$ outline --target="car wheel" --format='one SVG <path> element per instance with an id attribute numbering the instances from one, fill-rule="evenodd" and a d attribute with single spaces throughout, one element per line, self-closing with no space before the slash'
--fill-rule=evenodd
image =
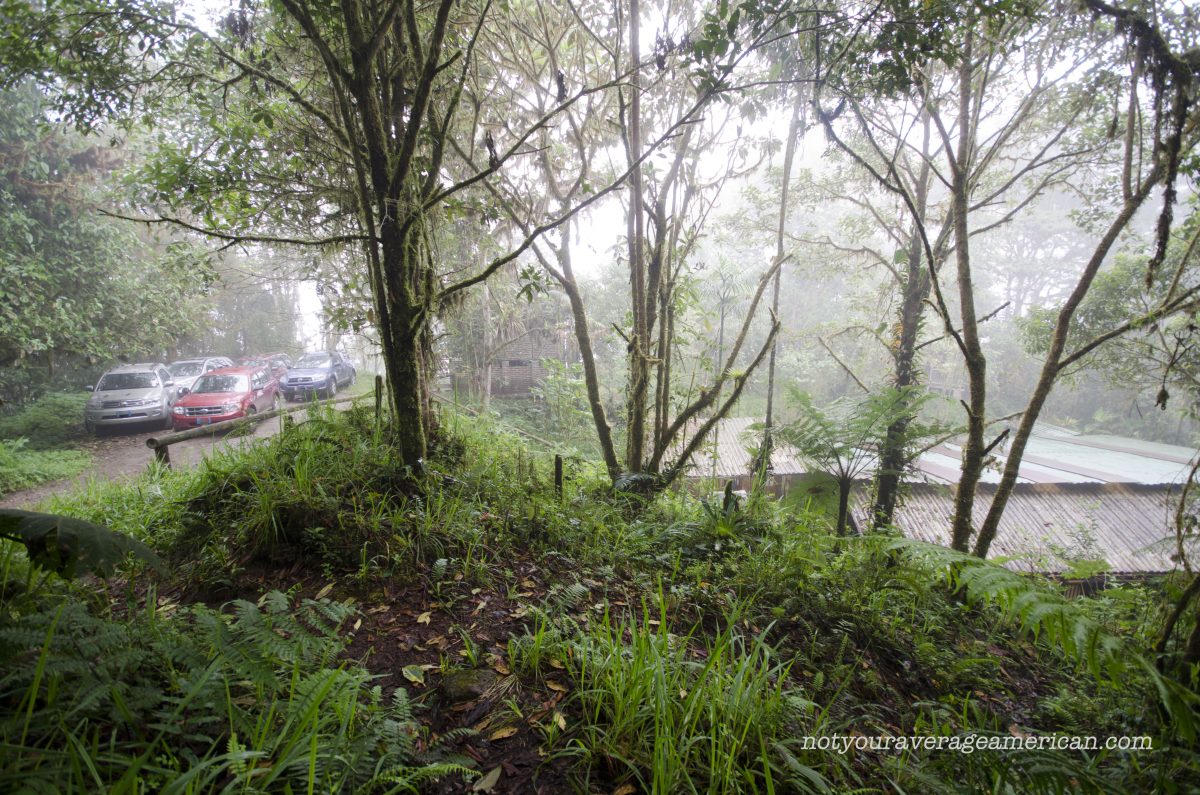
<path id="1" fill-rule="evenodd" d="M 337 394 L 338 386 L 336 375 L 331 375 L 326 386 L 326 394 L 327 398 L 332 398 Z"/>

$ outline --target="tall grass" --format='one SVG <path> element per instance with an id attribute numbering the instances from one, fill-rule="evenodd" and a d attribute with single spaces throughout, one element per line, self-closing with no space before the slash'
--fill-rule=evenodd
<path id="1" fill-rule="evenodd" d="M 589 758 L 635 780 L 644 791 L 656 793 L 747 793 L 825 789 L 823 779 L 810 769 L 790 770 L 784 764 L 783 741 L 797 730 L 814 706 L 786 686 L 790 665 L 778 659 L 761 635 L 745 636 L 734 629 L 732 623 L 708 635 L 694 630 L 683 636 L 672 635 L 664 611 L 657 620 L 643 614 L 641 621 L 628 625 L 614 621 L 609 614 L 576 642 L 578 698 L 585 722 L 576 742 Z"/>

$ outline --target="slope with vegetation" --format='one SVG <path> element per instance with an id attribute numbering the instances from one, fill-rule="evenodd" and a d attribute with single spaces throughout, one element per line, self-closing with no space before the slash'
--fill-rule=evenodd
<path id="1" fill-rule="evenodd" d="M 505 792 L 1184 791 L 1196 777 L 1194 692 L 1143 661 L 1169 584 L 1123 586 L 1086 600 L 1066 601 L 1051 584 L 964 555 L 888 537 L 840 538 L 819 513 L 666 492 L 649 501 L 613 492 L 599 464 L 570 465 L 559 495 L 545 458 L 496 430 L 446 414 L 424 474 L 398 465 L 383 425 L 366 409 L 344 415 L 322 414 L 246 451 L 216 455 L 195 471 L 153 471 L 134 484 L 97 487 L 44 506 L 144 541 L 166 562 L 165 574 L 131 563 L 110 579 L 61 580 L 29 562 L 19 543 L 4 542 L 0 612 L 0 731 L 4 748 L 0 788 L 34 791 L 285 792 Z M 805 737 L 859 736 L 1020 737 L 1049 733 L 1150 736 L 1154 749 L 1131 752 L 817 749 Z M 60 530 L 53 544 L 33 547 L 43 568 L 68 560 L 69 533 Z"/>

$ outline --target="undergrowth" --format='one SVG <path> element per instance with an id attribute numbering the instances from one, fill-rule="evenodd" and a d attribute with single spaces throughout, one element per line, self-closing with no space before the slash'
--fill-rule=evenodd
<path id="1" fill-rule="evenodd" d="M 69 600 L 5 621 L 0 630 L 0 702 L 8 706 L 0 719 L 0 737 L 5 750 L 0 776 L 0 790 L 31 792 L 389 792 L 414 791 L 418 782 L 470 772 L 461 763 L 416 750 L 421 731 L 402 688 L 386 699 L 364 669 L 334 662 L 344 643 L 338 629 L 356 611 L 346 604 L 309 600 L 293 605 L 285 594 L 271 590 L 256 603 L 239 600 L 220 612 L 196 605 L 169 611 L 150 607 L 119 619 L 96 615 L 80 602 Z"/>
<path id="2" fill-rule="evenodd" d="M 449 415 L 422 474 L 398 466 L 370 411 L 315 413 L 306 422 L 243 452 L 218 453 L 194 471 L 154 470 L 135 484 L 97 486 L 49 506 L 142 538 L 175 565 L 175 582 L 187 598 L 249 596 L 219 615 L 204 607 L 179 607 L 170 620 L 144 608 L 105 622 L 146 653 L 147 663 L 114 669 L 108 679 L 167 692 L 174 699 L 133 710 L 120 688 L 86 705 L 89 722 L 78 724 L 60 685 L 32 684 L 40 649 L 55 650 L 59 628 L 46 610 L 5 619 L 24 630 L 25 680 L 6 681 L 6 730 L 22 747 L 96 750 L 134 739 L 133 726 L 158 726 L 138 741 L 155 740 L 189 690 L 219 680 L 238 684 L 208 697 L 223 722 L 172 739 L 191 751 L 186 763 L 148 757 L 137 764 L 168 778 L 192 767 L 214 771 L 208 783 L 294 780 L 307 758 L 310 771 L 347 768 L 313 759 L 312 743 L 360 749 L 350 737 L 373 737 L 369 715 L 412 736 L 420 730 L 406 710 L 375 692 L 359 667 L 330 668 L 332 639 L 318 626 L 304 669 L 243 635 L 246 660 L 210 640 L 217 631 L 237 635 L 270 572 L 302 570 L 339 583 L 382 607 L 387 586 L 418 586 L 444 610 L 487 588 L 523 604 L 525 630 L 508 638 L 505 662 L 524 687 L 537 690 L 565 668 L 575 684 L 557 720 L 538 723 L 546 764 L 566 767 L 579 790 L 672 792 L 961 792 L 1192 791 L 1200 766 L 1192 750 L 1197 702 L 1192 690 L 1159 674 L 1146 660 L 1163 596 L 1152 583 L 1111 589 L 1095 599 L 1067 600 L 1047 581 L 943 550 L 883 536 L 837 539 L 808 507 L 667 493 L 645 503 L 612 494 L 600 465 L 568 458 L 561 495 L 554 487 L 550 456 L 481 421 Z M 1152 751 L 982 750 L 969 754 L 924 749 L 816 748 L 812 739 L 833 736 L 950 738 L 1039 736 L 1053 734 L 1152 737 Z M 535 594 L 512 573 L 517 560 L 535 567 L 550 584 Z M 311 714 L 293 686 L 308 680 L 328 705 Z M 255 654 L 275 654 L 275 680 L 253 678 Z M 275 595 L 262 604 L 255 620 L 280 620 Z M 50 756 L 22 756 L 34 772 L 51 767 Z M 35 746 L 20 738 L 26 724 L 40 727 Z M 85 725 L 92 734 L 65 736 L 61 726 Z M 190 642 L 187 660 L 164 650 Z M 86 763 L 70 776 L 91 776 Z"/>
<path id="3" fill-rule="evenodd" d="M 85 470 L 91 463 L 91 457 L 87 452 L 72 450 L 55 450 L 29 449 L 25 437 L 9 440 L 0 439 L 0 496 L 37 485 L 41 483 L 73 476 Z"/>

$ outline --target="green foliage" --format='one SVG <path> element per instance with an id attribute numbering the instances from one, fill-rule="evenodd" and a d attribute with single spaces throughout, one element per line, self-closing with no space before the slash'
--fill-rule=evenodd
<path id="1" fill-rule="evenodd" d="M 739 2 L 721 1 L 706 13 L 701 32 L 690 48 L 706 85 L 719 85 L 735 63 L 748 53 L 782 37 L 802 40 L 810 30 L 820 29 L 820 37 L 803 45 L 820 51 L 815 60 L 829 71 L 821 79 L 852 87 L 858 93 L 896 94 L 914 86 L 932 61 L 954 66 L 962 57 L 964 34 L 970 28 L 996 28 L 1008 20 L 1029 17 L 1037 5 L 1029 0 L 975 0 L 913 3 L 908 0 L 889 0 L 869 4 L 850 2 L 818 8 L 791 0 L 743 0 Z"/>
<path id="2" fill-rule="evenodd" d="M 121 151 L 91 144 L 48 123 L 46 99 L 28 82 L 0 91 L 0 153 L 9 165 L 0 176 L 0 294 L 9 298 L 0 304 L 0 363 L 4 363 L 3 396 L 22 402 L 62 371 L 78 371 L 115 358 L 117 354 L 145 355 L 163 350 L 200 323 L 204 289 L 210 275 L 201 257 L 188 245 L 161 243 L 138 237 L 130 224 L 100 216 L 89 208 L 102 197 L 96 183 L 108 178 L 121 158 Z"/>
<path id="3" fill-rule="evenodd" d="M 543 359 L 540 364 L 547 369 L 547 376 L 530 391 L 540 401 L 545 415 L 545 428 L 554 438 L 576 447 L 587 445 L 595 434 L 581 365 L 577 363 L 566 364 L 554 359 Z"/>
<path id="4" fill-rule="evenodd" d="M 0 509 L 0 537 L 24 544 L 30 561 L 39 567 L 49 569 L 65 579 L 70 579 L 84 572 L 105 576 L 111 575 L 116 566 L 132 555 L 156 568 L 161 568 L 161 562 L 151 549 L 138 540 L 89 522 L 71 517 L 12 509 Z"/>
<path id="5" fill-rule="evenodd" d="M 43 395 L 31 404 L 24 406 L 15 413 L 0 417 L 0 439 L 11 439 L 25 438 L 29 440 L 28 447 L 33 450 L 42 450 L 61 446 L 85 435 L 82 420 L 88 396 L 86 392 L 52 392 Z"/>
<path id="6" fill-rule="evenodd" d="M 531 693 L 571 672 L 577 686 L 559 707 L 566 726 L 545 734 L 545 749 L 582 792 L 600 781 L 607 790 L 624 783 L 659 792 L 814 791 L 1150 791 L 1200 771 L 1200 760 L 1173 737 L 1185 738 L 1196 695 L 1146 666 L 1136 652 L 1155 636 L 1161 595 L 1149 586 L 1106 591 L 1096 599 L 1067 601 L 1040 578 L 1016 574 L 968 557 L 883 536 L 836 538 L 801 504 L 698 500 L 683 492 L 663 492 L 630 510 L 600 467 L 570 464 L 564 495 L 557 496 L 545 478 L 549 459 L 484 419 L 444 415 L 444 431 L 421 479 L 397 468 L 369 414 L 348 416 L 318 415 L 275 440 L 219 456 L 197 471 L 156 471 L 134 484 L 104 486 L 54 506 L 148 539 L 179 561 L 189 586 L 254 588 L 263 565 L 306 566 L 370 591 L 381 582 L 424 581 L 431 597 L 452 614 L 495 588 L 525 617 L 525 629 L 485 640 L 463 621 L 454 630 L 468 654 L 482 659 L 491 643 Z M 1013 732 L 1154 736 L 1155 751 L 1135 754 L 1054 752 L 847 754 L 803 748 L 804 735 L 1009 735 Z M 196 758 L 157 764 L 166 780 L 199 766 L 196 782 L 233 781 L 285 773 L 261 754 L 284 758 L 312 739 L 265 741 L 236 716 L 232 731 L 187 727 L 205 738 L 202 750 L 173 735 Z M 249 620 L 276 635 L 252 633 L 290 676 L 290 654 L 330 661 L 321 632 L 292 653 L 293 629 L 271 617 L 273 603 L 265 600 Z M 229 649 L 231 697 L 253 715 L 251 685 L 269 682 Z M 128 612 L 129 632 L 163 636 L 163 624 L 200 636 L 192 608 L 177 608 L 170 620 L 147 625 L 145 610 Z M 30 649 L 44 644 L 52 614 L 28 632 Z M 148 670 L 121 677 L 132 686 L 159 686 Z M 277 721 L 286 711 L 267 689 L 262 701 Z M 253 583 L 238 572 L 251 554 L 259 556 Z M 223 623 L 240 622 L 250 603 L 235 602 Z M 301 616 L 298 623 L 318 630 L 322 619 Z M 212 648 L 243 647 L 223 636 Z M 349 705 L 320 710 L 322 721 Z"/>
<path id="7" fill-rule="evenodd" d="M 0 705 L 0 736 L 6 748 L 0 790 L 46 791 L 267 792 L 412 792 L 421 781 L 471 772 L 461 763 L 416 750 L 420 732 L 403 688 L 387 700 L 359 666 L 334 663 L 345 644 L 337 630 L 355 610 L 343 604 L 306 600 L 294 606 L 284 594 L 270 591 L 257 604 L 239 600 L 220 613 L 201 606 L 167 612 L 150 607 L 118 622 L 93 615 L 73 600 L 0 623 Z"/>
<path id="8" fill-rule="evenodd" d="M 85 452 L 68 450 L 26 450 L 26 439 L 0 440 L 0 495 L 35 486 L 43 482 L 69 477 L 83 471 L 91 463 L 91 456 Z"/>
<path id="9" fill-rule="evenodd" d="M 844 534 L 848 519 L 848 500 L 852 486 L 876 463 L 878 452 L 892 425 L 902 419 L 911 419 L 899 444 L 911 455 L 917 440 L 933 435 L 937 428 L 914 421 L 919 409 L 928 396 L 915 388 L 887 388 L 862 397 L 842 397 L 822 409 L 815 405 L 810 395 L 789 384 L 788 400 L 797 411 L 797 418 L 776 428 L 778 439 L 791 445 L 809 462 L 814 470 L 827 474 L 836 481 L 839 492 L 839 506 L 836 530 L 839 535 Z"/>
<path id="10" fill-rule="evenodd" d="M 951 585 L 963 590 L 969 600 L 997 605 L 1006 617 L 1019 623 L 1022 630 L 1055 645 L 1101 680 L 1116 684 L 1132 671 L 1148 676 L 1174 729 L 1190 741 L 1200 733 L 1200 696 L 1161 675 L 1144 657 L 1108 631 L 1091 616 L 1060 595 L 1040 586 L 1036 581 L 991 562 L 943 547 L 907 539 L 891 541 L 891 547 L 926 559 L 942 570 Z"/>
<path id="11" fill-rule="evenodd" d="M 810 768 L 788 769 L 784 745 L 812 704 L 784 688 L 789 666 L 779 661 L 761 636 L 745 637 L 729 626 L 701 639 L 694 630 L 683 637 L 670 634 L 665 620 L 653 621 L 647 616 L 632 625 L 617 624 L 607 614 L 601 624 L 582 636 L 575 646 L 580 703 L 585 723 L 580 744 L 592 758 L 605 758 L 627 770 L 643 791 L 659 793 L 696 792 L 826 791 L 822 777 Z"/>

